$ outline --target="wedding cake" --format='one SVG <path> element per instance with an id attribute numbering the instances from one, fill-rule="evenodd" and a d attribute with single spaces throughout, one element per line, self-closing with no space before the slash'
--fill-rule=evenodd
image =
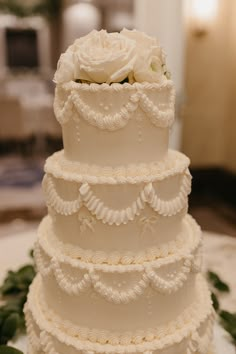
<path id="1" fill-rule="evenodd" d="M 40 224 L 34 252 L 38 273 L 31 287 L 25 309 L 28 337 L 28 354 L 118 354 L 128 353 L 163 354 L 210 354 L 214 313 L 206 281 L 201 273 L 201 230 L 192 217 L 187 214 L 188 196 L 191 190 L 191 176 L 188 168 L 190 160 L 182 153 L 168 149 L 169 131 L 174 119 L 175 91 L 165 64 L 165 57 L 156 40 L 140 32 L 127 30 L 110 34 L 104 31 L 95 31 L 75 41 L 60 58 L 54 79 L 56 86 L 54 107 L 56 117 L 62 126 L 64 150 L 56 153 L 46 160 L 43 187 L 48 208 L 48 214 Z"/>

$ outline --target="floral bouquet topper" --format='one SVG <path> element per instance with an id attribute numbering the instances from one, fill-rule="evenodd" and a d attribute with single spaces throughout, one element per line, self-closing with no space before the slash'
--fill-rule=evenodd
<path id="1" fill-rule="evenodd" d="M 120 33 L 108 33 L 104 30 L 98 31 L 94 30 L 87 35 L 76 40 L 61 56 L 58 62 L 58 66 L 54 78 L 55 84 L 62 84 L 71 80 L 82 83 L 108 83 L 106 84 L 127 82 L 131 84 L 137 82 L 161 83 L 169 78 L 169 74 L 166 69 L 165 56 L 156 39 L 148 36 L 141 31 L 123 29 Z"/>

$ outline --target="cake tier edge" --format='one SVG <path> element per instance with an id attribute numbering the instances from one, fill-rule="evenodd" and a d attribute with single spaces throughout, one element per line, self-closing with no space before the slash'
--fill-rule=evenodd
<path id="1" fill-rule="evenodd" d="M 126 338 L 132 333 L 124 333 L 121 344 L 116 344 L 120 342 L 115 333 L 111 333 L 109 339 L 106 332 L 99 331 L 100 338 L 94 338 L 85 332 L 78 332 L 71 327 L 69 332 L 66 321 L 62 323 L 58 323 L 57 318 L 53 318 L 48 317 L 48 313 L 44 312 L 38 300 L 39 297 L 41 278 L 37 276 L 31 287 L 30 295 L 27 303 L 25 307 L 25 312 L 30 349 L 29 354 L 48 353 L 59 354 L 63 353 L 78 354 L 104 353 L 123 354 L 127 353 L 166 354 L 208 354 L 212 339 L 212 330 L 215 318 L 215 314 L 212 308 L 209 291 L 205 280 L 200 274 L 198 284 L 199 300 L 196 304 L 194 311 L 190 311 L 188 315 L 178 318 L 167 328 L 151 329 L 147 329 L 144 337 L 140 335 L 141 331 L 134 332 L 132 343 L 126 344 Z"/>
<path id="2" fill-rule="evenodd" d="M 54 108 L 56 118 L 62 126 L 63 143 L 66 155 L 69 160 L 116 166 L 124 163 L 137 162 L 148 162 L 162 159 L 168 150 L 169 130 L 174 120 L 174 112 L 175 92 L 172 80 L 167 80 L 161 84 L 153 83 L 118 84 L 104 85 L 93 84 L 88 85 L 72 82 L 62 85 L 57 85 L 55 93 Z"/>
<path id="3" fill-rule="evenodd" d="M 186 155 L 177 151 L 169 149 L 167 155 L 163 160 L 151 163 L 133 164 L 115 167 L 109 166 L 105 167 L 72 161 L 68 160 L 65 155 L 64 150 L 55 153 L 46 160 L 45 168 L 45 172 L 52 175 L 57 178 L 62 178 L 68 181 L 83 183 L 98 184 L 119 184 L 128 183 L 133 184 L 145 182 L 146 183 L 161 180 L 184 172 L 188 168 L 190 161 Z"/>

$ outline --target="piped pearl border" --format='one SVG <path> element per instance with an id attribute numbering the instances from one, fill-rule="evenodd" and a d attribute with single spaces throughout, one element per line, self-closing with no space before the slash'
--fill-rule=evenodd
<path id="1" fill-rule="evenodd" d="M 189 218 L 192 224 L 188 225 L 186 221 L 188 216 L 184 219 L 185 227 L 180 237 L 182 241 L 182 245 L 180 244 L 170 252 L 166 252 L 158 258 L 153 260 L 147 260 L 140 263 L 133 263 L 127 259 L 119 264 L 109 264 L 100 262 L 94 263 L 76 258 L 74 253 L 68 253 L 66 247 L 59 247 L 62 245 L 54 238 L 50 238 L 48 234 L 44 233 L 40 234 L 35 246 L 35 254 L 37 265 L 41 268 L 43 273 L 51 272 L 50 271 L 51 264 L 54 259 L 58 263 L 67 264 L 74 268 L 77 268 L 83 271 L 94 271 L 112 273 L 118 273 L 120 274 L 130 272 L 142 272 L 147 268 L 151 267 L 152 268 L 158 269 L 164 266 L 187 259 L 192 257 L 196 262 L 196 269 L 199 269 L 201 261 L 197 256 L 201 254 L 202 240 L 202 234 L 199 227 L 195 228 L 194 221 Z"/>
<path id="2" fill-rule="evenodd" d="M 172 80 L 167 80 L 160 83 L 154 83 L 146 82 L 140 83 L 136 82 L 132 84 L 126 83 L 123 84 L 119 83 L 114 83 L 110 84 L 104 83 L 100 84 L 94 83 L 89 84 L 83 83 L 77 83 L 73 81 L 68 82 L 61 85 L 60 86 L 63 90 L 69 92 L 73 90 L 80 92 L 113 92 L 113 93 L 122 91 L 133 92 L 136 90 L 140 90 L 161 91 L 166 88 L 174 88 L 174 84 Z"/>
<path id="3" fill-rule="evenodd" d="M 120 266 L 104 265 L 96 265 L 84 263 L 79 260 L 74 260 L 69 257 L 62 254 L 44 240 L 44 245 L 36 244 L 34 254 L 37 267 L 42 277 L 46 277 L 53 274 L 59 287 L 69 295 L 78 295 L 92 287 L 94 291 L 108 301 L 117 304 L 126 304 L 134 300 L 143 295 L 147 288 L 150 286 L 158 292 L 165 294 L 170 294 L 179 290 L 187 280 L 191 272 L 195 273 L 201 271 L 201 257 L 199 253 L 201 243 L 201 239 L 197 240 L 190 240 L 189 249 L 184 252 L 158 260 L 151 262 L 147 262 L 142 265 L 126 265 Z M 103 281 L 103 275 L 112 273 L 114 280 L 116 275 L 123 274 L 131 276 L 129 284 L 124 290 L 115 288 L 113 285 Z M 179 270 L 169 278 L 166 279 L 157 274 L 158 270 L 162 267 L 174 264 L 178 268 L 177 264 L 179 264 Z M 75 268 L 77 276 L 71 279 L 70 274 L 70 269 L 74 273 Z M 132 279 L 134 273 L 140 277 L 133 282 Z M 63 269 L 65 265 L 67 269 Z"/>
<path id="4" fill-rule="evenodd" d="M 86 164 L 73 161 L 70 161 L 65 157 L 64 150 L 55 153 L 46 160 L 45 168 L 45 172 L 52 175 L 56 178 L 61 178 L 73 182 L 95 184 L 119 184 L 128 183 L 133 184 L 145 182 L 146 183 L 160 181 L 166 178 L 180 174 L 185 172 L 189 165 L 190 161 L 188 157 L 181 153 L 173 150 L 169 150 L 165 158 L 160 161 L 147 164 L 140 164 L 124 166 L 112 167 L 107 166 L 103 167 L 99 166 Z"/>
<path id="5" fill-rule="evenodd" d="M 54 107 L 54 111 L 57 119 L 60 124 L 65 124 L 72 118 L 75 122 L 82 117 L 89 124 L 103 130 L 114 131 L 125 127 L 131 118 L 134 117 L 134 112 L 140 107 L 153 124 L 158 127 L 165 128 L 171 126 L 174 120 L 174 113 L 175 93 L 172 81 L 167 81 L 160 85 L 147 83 L 136 85 L 111 85 L 109 89 L 103 85 L 98 86 L 86 85 L 90 88 L 86 88 L 82 85 L 78 84 L 77 85 L 72 84 L 57 86 L 55 94 Z M 95 110 L 83 101 L 80 92 L 86 91 L 86 96 L 91 95 L 92 98 L 95 93 L 101 93 L 106 90 L 110 92 L 117 93 L 122 92 L 122 94 L 127 93 L 129 96 L 127 102 L 117 112 L 110 114 L 105 114 Z M 161 110 L 151 101 L 147 95 L 148 91 L 155 91 L 168 90 L 168 102 L 164 105 L 166 106 L 165 110 Z"/>
<path id="6" fill-rule="evenodd" d="M 142 251 L 138 252 L 125 251 L 121 252 L 113 252 L 107 253 L 103 251 L 99 251 L 85 250 L 76 245 L 68 244 L 58 240 L 53 231 L 52 220 L 50 216 L 46 216 L 41 223 L 38 230 L 38 239 L 41 244 L 46 237 L 50 243 L 54 246 L 54 248 L 63 254 L 73 259 L 77 259 L 87 263 L 98 264 L 121 265 L 143 264 L 145 262 L 155 261 L 156 259 L 165 258 L 169 255 L 182 252 L 186 246 L 186 237 L 194 237 L 190 235 L 196 234 L 198 241 L 201 237 L 201 229 L 190 215 L 186 215 L 183 220 L 183 232 L 177 235 L 176 239 L 165 244 L 158 246 L 151 247 Z"/>
<path id="7" fill-rule="evenodd" d="M 144 330 L 139 330 L 133 333 L 118 333 L 81 328 L 67 321 L 63 321 L 54 313 L 40 302 L 42 292 L 39 288 L 40 284 L 40 279 L 38 275 L 31 287 L 28 302 L 25 308 L 25 312 L 27 320 L 28 334 L 32 345 L 39 346 L 39 342 L 44 351 L 48 354 L 56 353 L 54 345 L 54 340 L 72 347 L 80 352 L 85 350 L 85 353 L 117 353 L 121 354 L 128 353 L 144 353 L 149 351 L 152 353 L 157 350 L 163 350 L 181 342 L 187 339 L 186 346 L 186 353 L 191 354 L 195 353 L 206 354 L 210 345 L 212 336 L 212 329 L 215 317 L 211 303 L 209 291 L 203 278 L 199 275 L 197 283 L 198 300 L 188 308 L 175 320 L 164 326 L 152 329 Z M 39 341 L 35 339 L 38 336 L 33 332 L 34 322 L 38 327 L 40 335 Z M 203 335 L 201 333 L 202 326 L 206 328 Z"/>

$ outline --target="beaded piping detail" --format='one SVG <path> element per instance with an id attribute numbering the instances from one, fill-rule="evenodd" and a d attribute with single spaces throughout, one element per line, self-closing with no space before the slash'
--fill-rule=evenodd
<path id="1" fill-rule="evenodd" d="M 175 240 L 162 245 L 149 248 L 139 252 L 125 251 L 121 253 L 117 251 L 108 253 L 101 251 L 84 250 L 78 246 L 64 243 L 58 240 L 53 231 L 51 216 L 46 216 L 41 223 L 38 230 L 39 240 L 40 244 L 43 244 L 46 236 L 53 246 L 55 250 L 73 259 L 81 260 L 83 262 L 95 264 L 124 265 L 141 264 L 162 258 L 165 258 L 170 255 L 184 251 L 187 243 L 185 237 L 189 237 L 193 238 L 195 234 L 197 242 L 201 237 L 201 229 L 190 215 L 186 215 L 183 221 L 184 232 L 177 235 Z"/>
<path id="2" fill-rule="evenodd" d="M 41 335 L 39 327 L 38 327 L 33 319 L 32 313 L 29 311 L 28 304 L 26 303 L 24 308 L 25 320 L 27 330 L 28 338 L 28 345 L 32 346 L 36 352 L 38 352 L 42 349 L 41 346 L 41 341 L 40 339 Z"/>
<path id="3" fill-rule="evenodd" d="M 215 319 L 215 316 L 213 315 L 209 326 L 207 326 L 205 331 L 204 335 L 200 335 L 198 331 L 197 331 L 194 333 L 192 333 L 191 338 L 188 344 L 187 353 L 187 354 L 196 353 L 209 353 L 209 346 L 212 341 L 212 337 L 213 327 Z"/>
<path id="4" fill-rule="evenodd" d="M 191 190 L 191 176 L 189 172 L 185 172 L 183 179 L 178 195 L 171 200 L 165 201 L 158 197 L 153 185 L 151 182 L 145 185 L 136 200 L 130 206 L 120 210 L 115 210 L 108 207 L 98 198 L 94 194 L 89 184 L 84 182 L 79 188 L 78 195 L 76 199 L 70 201 L 64 200 L 57 192 L 54 181 L 51 175 L 45 175 L 43 182 L 43 186 L 45 193 L 47 205 L 55 210 L 59 214 L 68 216 L 78 212 L 82 206 L 86 207 L 91 214 L 95 216 L 97 220 L 101 220 L 104 224 L 115 225 L 127 224 L 129 221 L 133 221 L 136 216 L 140 214 L 147 204 L 156 212 L 160 215 L 165 216 L 173 216 L 180 212 L 184 207 L 186 208 L 188 202 L 187 197 Z"/>
<path id="5" fill-rule="evenodd" d="M 141 164 L 125 166 L 111 167 L 102 167 L 94 165 L 90 165 L 72 161 L 69 161 L 65 156 L 63 150 L 55 153 L 47 159 L 45 166 L 45 172 L 52 175 L 56 178 L 62 178 L 68 181 L 93 184 L 118 184 L 127 183 L 134 184 L 143 182 L 147 183 L 156 181 L 160 181 L 166 178 L 185 172 L 189 165 L 190 161 L 188 157 L 181 153 L 173 150 L 169 150 L 165 158 L 161 161 L 155 162 L 148 164 Z"/>
<path id="6" fill-rule="evenodd" d="M 120 91 L 123 99 L 123 95 L 127 90 L 127 95 L 129 95 L 128 101 L 121 107 L 118 112 L 109 113 L 104 115 L 104 112 L 95 111 L 87 104 L 83 100 L 80 94 L 84 90 L 82 85 L 80 90 L 76 89 L 74 85 L 68 90 L 64 90 L 69 86 L 61 86 L 56 88 L 54 104 L 54 109 L 55 115 L 58 121 L 62 125 L 66 123 L 72 118 L 75 122 L 79 119 L 82 118 L 91 125 L 103 130 L 114 131 L 125 127 L 133 116 L 135 111 L 140 107 L 154 125 L 158 127 L 165 128 L 171 126 L 174 120 L 174 112 L 175 94 L 172 81 L 168 81 L 161 85 L 145 84 L 132 86 L 132 91 L 127 89 L 127 85 L 123 87 L 123 90 L 115 90 L 118 96 Z M 154 89 L 158 91 L 163 90 L 168 90 L 168 102 L 166 102 L 164 111 L 162 110 L 149 99 L 147 92 Z M 93 90 L 93 87 L 88 91 L 92 96 L 97 93 L 102 93 L 104 90 L 104 86 L 100 86 L 100 90 Z"/>
<path id="7" fill-rule="evenodd" d="M 174 84 L 172 80 L 167 80 L 161 83 L 150 83 L 146 82 L 144 83 L 140 83 L 136 82 L 132 84 L 126 83 L 114 83 L 110 84 L 104 83 L 100 84 L 94 83 L 89 84 L 83 83 L 77 83 L 73 81 L 68 82 L 61 85 L 60 84 L 60 88 L 65 92 L 71 92 L 72 90 L 78 92 L 90 92 L 94 93 L 99 92 L 125 92 L 123 91 L 129 92 L 133 92 L 136 90 L 141 90 L 145 89 L 157 92 L 161 91 L 165 88 L 174 88 Z"/>
<path id="8" fill-rule="evenodd" d="M 207 354 L 207 349 L 210 345 L 212 334 L 212 329 L 215 318 L 211 303 L 210 294 L 206 284 L 202 277 L 197 278 L 198 300 L 190 306 L 174 320 L 165 325 L 146 330 L 138 330 L 134 332 L 128 332 L 120 333 L 79 327 L 67 320 L 63 320 L 50 309 L 47 306 L 42 299 L 42 295 L 39 288 L 40 282 L 38 275 L 32 286 L 25 309 L 25 313 L 27 318 L 27 328 L 32 346 L 35 340 L 35 347 L 40 343 L 45 353 L 50 354 L 55 353 L 50 351 L 50 347 L 54 350 L 54 340 L 65 345 L 71 345 L 75 350 L 84 351 L 84 353 L 118 353 L 122 354 L 129 353 L 142 353 L 149 352 L 153 353 L 157 350 L 163 350 L 173 345 L 176 345 L 187 339 L 186 345 L 188 354 L 198 353 L 199 354 Z M 41 333 L 38 341 L 36 333 L 32 333 L 35 327 L 32 324 L 36 325 Z M 200 334 L 202 326 L 207 328 L 204 334 Z"/>
<path id="9" fill-rule="evenodd" d="M 79 260 L 74 260 L 58 252 L 45 240 L 43 244 L 36 243 L 34 254 L 38 270 L 43 277 L 53 274 L 60 288 L 70 295 L 78 295 L 92 287 L 95 292 L 108 301 L 117 304 L 125 304 L 135 300 L 143 294 L 150 285 L 154 290 L 164 294 L 169 294 L 178 291 L 186 281 L 190 272 L 199 272 L 201 269 L 201 263 L 198 259 L 199 257 L 198 253 L 201 245 L 201 239 L 197 240 L 191 240 L 188 251 L 151 262 L 147 262 L 141 265 L 124 265 L 120 266 L 96 265 L 84 263 Z M 106 279 L 104 283 L 103 275 L 111 274 L 114 275 L 119 275 L 117 283 L 123 283 L 120 277 L 124 274 L 125 278 L 130 277 L 128 282 L 129 286 L 122 289 L 113 285 L 114 278 L 110 284 Z M 157 274 L 158 270 L 168 265 L 174 265 L 178 270 L 163 277 Z M 137 280 L 132 281 L 134 273 Z M 76 274 L 76 276 L 71 277 L 71 274 Z"/>
<path id="10" fill-rule="evenodd" d="M 185 219 L 183 220 L 185 227 L 182 233 L 178 237 L 178 243 L 177 243 L 171 247 L 169 253 L 166 247 L 164 252 L 157 258 L 148 260 L 142 260 L 139 262 L 132 262 L 132 255 L 127 253 L 124 258 L 122 257 L 118 263 L 116 258 L 114 259 L 114 263 L 110 262 L 104 262 L 104 259 L 97 257 L 96 262 L 91 262 L 87 259 L 81 259 L 76 253 L 78 246 L 71 245 L 71 249 L 67 248 L 65 244 L 58 240 L 45 230 L 45 233 L 41 232 L 41 224 L 39 228 L 39 236 L 36 242 L 36 253 L 40 250 L 39 259 L 37 258 L 38 254 L 35 254 L 36 258 L 39 262 L 43 252 L 45 260 L 43 261 L 42 268 L 47 268 L 46 263 L 48 263 L 47 258 L 51 260 L 50 262 L 55 259 L 56 262 L 68 264 L 72 267 L 87 271 L 91 270 L 95 271 L 124 273 L 129 272 L 142 272 L 147 267 L 152 267 L 157 268 L 180 261 L 193 254 L 196 261 L 196 268 L 200 268 L 201 264 L 201 260 L 202 234 L 200 228 L 190 215 L 186 215 Z M 50 222 L 50 218 L 46 216 L 46 221 Z M 124 255 L 125 251 L 121 253 Z"/>

